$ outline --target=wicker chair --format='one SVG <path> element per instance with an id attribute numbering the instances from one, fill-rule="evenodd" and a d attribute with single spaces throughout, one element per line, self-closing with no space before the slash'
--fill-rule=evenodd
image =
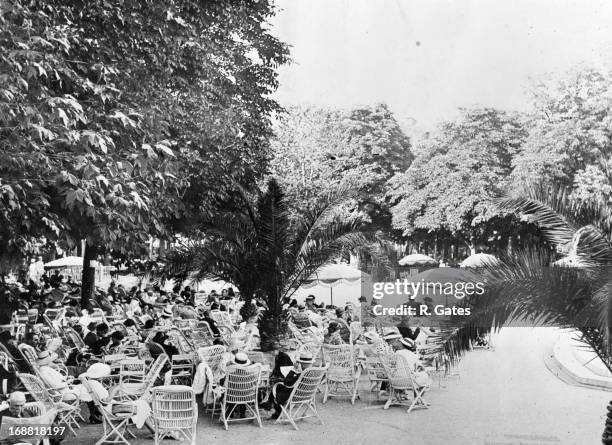
<path id="1" fill-rule="evenodd" d="M 75 331 L 71 328 L 68 327 L 63 330 L 66 337 L 69 342 L 72 349 L 82 350 L 81 351 L 87 347 L 80 335 Z"/>
<path id="2" fill-rule="evenodd" d="M 370 391 L 376 393 L 377 399 L 379 398 L 379 394 L 382 388 L 382 384 L 385 382 L 388 382 L 388 376 L 380 357 L 376 356 L 377 357 L 366 357 L 365 363 L 365 367 L 368 377 L 370 384 Z"/>
<path id="3" fill-rule="evenodd" d="M 60 425 L 64 424 L 76 437 L 76 433 L 73 427 L 79 427 L 76 417 L 80 414 L 78 413 L 80 401 L 77 397 L 73 402 L 69 403 L 62 400 L 63 398 L 62 394 L 57 391 L 48 389 L 40 378 L 34 375 L 22 373 L 17 373 L 18 377 L 32 397 L 35 401 L 40 403 L 48 410 L 54 409 L 58 412 L 57 420 Z"/>
<path id="4" fill-rule="evenodd" d="M 4 351 L 0 351 L 0 364 L 4 369 L 8 371 L 9 369 L 9 364 L 10 364 L 12 360 L 9 355 L 5 352 Z"/>
<path id="5" fill-rule="evenodd" d="M 221 377 L 223 365 L 223 360 L 226 350 L 225 346 L 219 345 L 205 347 L 198 349 L 198 355 L 201 361 L 206 363 L 212 371 L 213 379 L 212 383 L 207 381 L 206 386 L 204 391 L 203 402 L 206 406 L 210 394 L 213 388 L 218 385 Z"/>
<path id="6" fill-rule="evenodd" d="M 354 353 L 352 346 L 347 344 L 339 345 L 330 345 L 324 344 L 323 347 L 324 360 L 328 367 L 328 371 L 326 377 L 323 404 L 330 397 L 350 397 L 352 405 L 353 404 L 358 396 L 358 385 L 355 366 Z"/>
<path id="7" fill-rule="evenodd" d="M 118 394 L 120 398 L 130 399 L 137 398 L 136 395 L 141 394 L 145 386 L 146 361 L 134 358 L 128 358 L 120 361 L 119 364 L 120 369 L 119 374 Z"/>
<path id="8" fill-rule="evenodd" d="M 233 329 L 233 326 L 229 312 L 217 310 L 213 310 L 209 312 L 211 317 L 218 325 L 223 325 L 229 327 Z"/>
<path id="9" fill-rule="evenodd" d="M 415 408 L 428 408 L 429 405 L 423 401 L 422 396 L 427 388 L 419 388 L 415 385 L 415 381 L 413 372 L 408 364 L 402 356 L 398 354 L 394 354 L 380 357 L 389 379 L 389 397 L 383 409 L 387 409 L 392 405 L 400 405 L 409 407 L 407 411 L 409 413 Z"/>
<path id="10" fill-rule="evenodd" d="M 199 321 L 196 325 L 191 333 L 191 340 L 196 347 L 200 347 L 212 345 L 214 341 L 214 335 L 212 332 L 208 323 L 204 321 Z"/>
<path id="11" fill-rule="evenodd" d="M 103 420 L 103 435 L 101 439 L 96 442 L 96 445 L 100 445 L 104 443 L 121 444 L 130 445 L 128 440 L 125 437 L 126 433 L 131 434 L 127 429 L 130 419 L 136 412 L 136 406 L 123 405 L 124 409 L 120 412 L 115 412 L 106 408 L 99 396 L 91 385 L 89 379 L 82 375 L 80 379 L 83 386 L 89 393 L 95 405 L 101 413 Z"/>
<path id="12" fill-rule="evenodd" d="M 25 443 L 35 445 L 43 443 L 49 445 L 49 438 L 45 435 L 39 435 L 33 434 L 29 436 L 23 435 L 16 435 L 10 434 L 10 430 L 20 426 L 22 431 L 27 431 L 27 426 L 32 426 L 32 432 L 48 429 L 52 426 L 57 415 L 56 410 L 47 410 L 44 405 L 38 402 L 29 402 L 24 404 L 23 408 L 24 412 L 28 413 L 30 417 L 22 418 L 3 417 L 2 422 L 2 427 L 0 433 L 0 443 Z M 8 437 L 4 436 L 9 433 Z"/>
<path id="13" fill-rule="evenodd" d="M 228 429 L 228 423 L 232 422 L 248 420 L 256 420 L 260 428 L 262 427 L 261 419 L 258 406 L 258 388 L 261 371 L 261 364 L 255 364 L 247 366 L 230 366 L 225 377 L 224 386 L 225 390 L 221 404 L 221 414 L 220 418 L 223 422 L 226 430 Z M 252 415 L 239 419 L 231 419 L 231 416 L 238 406 L 243 406 Z"/>
<path id="14" fill-rule="evenodd" d="M 194 393 L 191 387 L 175 385 L 177 386 L 161 386 L 153 389 L 152 410 L 152 416 L 155 427 L 155 445 L 157 445 L 169 434 L 176 432 L 180 434 L 192 445 L 196 445 L 196 427 L 198 415 L 198 411 Z"/>
<path id="15" fill-rule="evenodd" d="M 178 354 L 171 357 L 171 384 L 184 385 L 191 386 L 194 372 L 194 362 L 193 355 L 189 354 Z"/>
<path id="16" fill-rule="evenodd" d="M 316 417 L 322 425 L 324 423 L 317 410 L 315 397 L 319 386 L 324 378 L 327 368 L 325 367 L 313 367 L 303 370 L 295 384 L 287 402 L 281 406 L 281 414 L 278 418 L 275 423 L 288 420 L 297 431 L 299 429 L 295 422 L 310 417 Z M 275 400 L 277 388 L 280 383 L 276 383 L 272 390 Z"/>

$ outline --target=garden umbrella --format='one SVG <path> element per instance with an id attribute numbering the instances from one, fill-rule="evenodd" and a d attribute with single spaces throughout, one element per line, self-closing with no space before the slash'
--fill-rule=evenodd
<path id="1" fill-rule="evenodd" d="M 83 263 L 83 258 L 76 256 L 67 256 L 69 257 L 60 258 L 44 264 L 44 269 L 53 269 L 75 267 L 82 267 Z"/>
<path id="2" fill-rule="evenodd" d="M 330 288 L 331 303 L 333 306 L 333 287 L 337 286 L 341 284 L 354 283 L 360 281 L 363 275 L 368 275 L 347 264 L 339 263 L 341 264 L 330 264 L 322 267 L 317 271 L 308 279 L 304 283 L 301 287 L 308 288 L 313 287 L 317 285 L 321 285 Z"/>
<path id="3" fill-rule="evenodd" d="M 434 265 L 438 265 L 438 262 L 434 259 L 426 255 L 420 254 L 411 254 L 406 256 L 399 260 L 399 265 L 404 266 L 415 266 Z"/>
<path id="4" fill-rule="evenodd" d="M 499 263 L 499 260 L 494 256 L 489 254 L 483 253 L 476 253 L 463 260 L 460 265 L 460 267 L 465 268 L 474 268 L 483 267 L 487 265 L 493 265 Z"/>

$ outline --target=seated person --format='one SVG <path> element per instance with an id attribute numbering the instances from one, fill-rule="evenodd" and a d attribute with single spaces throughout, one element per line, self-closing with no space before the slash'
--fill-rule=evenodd
<path id="1" fill-rule="evenodd" d="M 416 352 L 416 344 L 414 340 L 407 338 L 401 338 L 393 344 L 396 353 L 404 358 L 405 362 L 413 374 L 413 379 L 418 389 L 428 386 L 431 384 L 429 376 L 420 361 Z"/>
<path id="2" fill-rule="evenodd" d="M 293 387 L 299 378 L 302 371 L 310 367 L 313 362 L 313 357 L 311 353 L 307 351 L 303 351 L 300 355 L 297 365 L 294 370 L 291 370 L 284 378 L 283 382 L 276 385 L 275 396 L 271 395 L 273 405 L 275 411 L 271 418 L 277 420 L 281 413 L 281 406 L 287 402 L 294 388 Z"/>
<path id="3" fill-rule="evenodd" d="M 88 334 L 84 340 L 85 344 L 91 349 L 92 354 L 97 355 L 101 355 L 105 347 L 109 344 L 110 340 L 108 336 L 109 328 L 106 323 L 101 323 L 96 326 L 95 333 L 91 332 Z"/>
<path id="4" fill-rule="evenodd" d="M 339 328 L 339 333 L 341 338 L 344 343 L 349 344 L 351 339 L 351 334 L 347 319 L 346 320 L 346 315 L 345 311 L 341 308 L 336 308 L 336 314 L 337 318 L 345 322 L 346 323 L 338 322 Z"/>
<path id="5" fill-rule="evenodd" d="M 17 366 L 19 372 L 28 373 L 33 373 L 30 364 L 23 357 L 21 353 L 15 343 L 15 340 L 9 331 L 2 331 L 0 334 L 0 342 L 5 348 Z"/>
<path id="6" fill-rule="evenodd" d="M 24 406 L 26 403 L 26 397 L 24 393 L 20 391 L 15 391 L 10 394 L 8 402 L 8 407 L 0 410 L 0 425 L 3 417 L 22 418 L 28 418 L 33 416 L 29 412 L 24 410 Z"/>
<path id="7" fill-rule="evenodd" d="M 272 346 L 272 350 L 275 351 L 275 356 L 274 367 L 270 375 L 270 380 L 271 384 L 284 380 L 284 377 L 281 371 L 281 367 L 294 366 L 293 361 L 278 341 L 275 341 Z"/>
<path id="8" fill-rule="evenodd" d="M 173 355 L 177 355 L 180 353 L 177 347 L 170 343 L 167 335 L 163 332 L 159 331 L 155 335 L 152 340 L 154 342 L 162 346 L 165 352 L 171 360 Z M 151 351 L 151 355 L 155 360 L 158 356 L 153 356 L 153 351 Z"/>
<path id="9" fill-rule="evenodd" d="M 297 328 L 302 329 L 312 326 L 309 315 L 306 311 L 306 307 L 303 305 L 298 305 L 298 312 L 294 314 L 292 318 L 294 323 Z"/>
<path id="10" fill-rule="evenodd" d="M 108 346 L 108 350 L 110 354 L 120 353 L 124 345 L 123 341 L 125 336 L 122 332 L 118 331 L 114 331 L 110 337 L 110 343 Z"/>
<path id="11" fill-rule="evenodd" d="M 220 332 L 214 319 L 211 318 L 210 313 L 209 311 L 205 310 L 203 312 L 202 310 L 202 315 L 200 316 L 200 320 L 205 321 L 208 325 L 210 329 L 214 336 L 219 336 Z"/>
<path id="12" fill-rule="evenodd" d="M 345 343 L 340 335 L 340 327 L 339 323 L 331 322 L 328 327 L 327 332 L 324 337 L 323 343 L 333 345 L 340 345 Z"/>

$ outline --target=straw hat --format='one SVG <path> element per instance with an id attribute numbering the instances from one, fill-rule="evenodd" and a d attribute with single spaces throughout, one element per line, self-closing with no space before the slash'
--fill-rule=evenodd
<path id="1" fill-rule="evenodd" d="M 399 341 L 405 346 L 411 349 L 415 348 L 416 344 L 415 341 L 409 338 L 401 338 Z"/>
<path id="2" fill-rule="evenodd" d="M 51 355 L 48 350 L 44 350 L 40 352 L 39 351 L 36 362 L 38 366 L 42 366 L 49 365 L 53 362 L 53 359 Z"/>
<path id="3" fill-rule="evenodd" d="M 242 352 L 237 352 L 239 353 L 236 353 L 233 360 L 235 364 L 243 366 L 247 366 L 251 364 L 251 362 L 246 353 Z"/>
<path id="4" fill-rule="evenodd" d="M 170 307 L 166 306 L 161 314 L 161 316 L 167 318 L 171 318 L 173 315 L 172 311 Z"/>
<path id="5" fill-rule="evenodd" d="M 388 341 L 400 339 L 403 337 L 398 333 L 388 333 L 382 338 L 386 341 Z"/>
<path id="6" fill-rule="evenodd" d="M 313 363 L 313 356 L 311 352 L 309 351 L 302 351 L 299 357 L 298 362 L 303 363 Z"/>
<path id="7" fill-rule="evenodd" d="M 109 365 L 102 363 L 95 363 L 90 366 L 84 374 L 87 378 L 96 379 L 106 377 L 111 374 L 111 368 Z"/>

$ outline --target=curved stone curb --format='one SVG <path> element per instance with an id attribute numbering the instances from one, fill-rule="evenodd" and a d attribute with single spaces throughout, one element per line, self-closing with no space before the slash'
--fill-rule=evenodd
<path id="1" fill-rule="evenodd" d="M 579 375 L 569 369 L 559 360 L 555 353 L 556 342 L 554 342 L 546 350 L 543 357 L 546 367 L 556 376 L 561 380 L 571 385 L 606 391 L 612 391 L 612 379 L 598 379 Z"/>

